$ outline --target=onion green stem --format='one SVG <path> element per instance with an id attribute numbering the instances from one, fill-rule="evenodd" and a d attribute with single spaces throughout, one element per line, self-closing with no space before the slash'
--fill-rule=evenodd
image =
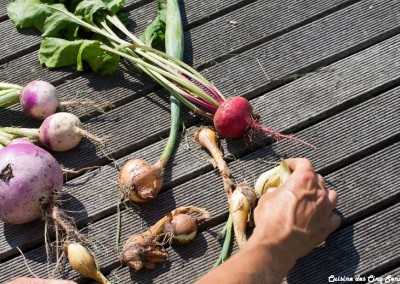
<path id="1" fill-rule="evenodd" d="M 221 252 L 217 260 L 214 264 L 212 268 L 213 269 L 214 269 L 224 262 L 229 258 L 229 255 L 232 237 L 232 229 L 233 223 L 232 216 L 230 213 L 227 221 L 221 233 L 221 234 L 225 234 L 225 238 Z"/>
<path id="2" fill-rule="evenodd" d="M 166 20 L 165 43 L 166 53 L 175 58 L 182 60 L 183 58 L 184 44 L 184 40 L 183 27 L 179 7 L 177 0 L 167 0 L 167 16 Z M 170 97 L 171 107 L 171 126 L 169 136 L 166 145 L 160 158 L 161 163 L 163 168 L 165 167 L 172 154 L 173 150 L 174 150 L 179 131 L 180 113 L 180 102 L 175 98 L 172 92 Z"/>

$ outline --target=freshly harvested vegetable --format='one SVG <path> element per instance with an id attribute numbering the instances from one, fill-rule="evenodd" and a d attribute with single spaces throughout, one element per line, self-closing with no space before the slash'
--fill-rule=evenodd
<path id="1" fill-rule="evenodd" d="M 169 242 L 178 234 L 178 240 L 182 240 L 182 238 L 187 242 L 194 237 L 193 235 L 195 230 L 197 233 L 197 226 L 193 226 L 192 221 L 187 222 L 188 218 L 181 216 L 190 213 L 199 214 L 200 216 L 195 218 L 191 216 L 196 222 L 196 224 L 206 219 L 210 218 L 210 214 L 206 210 L 192 206 L 190 206 L 177 208 L 168 213 L 155 224 L 146 231 L 140 234 L 132 236 L 125 242 L 120 257 L 120 261 L 137 271 L 143 268 L 154 269 L 157 263 L 165 261 L 167 257 L 165 249 L 160 241 L 167 238 Z"/>
<path id="2" fill-rule="evenodd" d="M 171 95 L 171 126 L 169 136 L 163 152 L 158 161 L 153 165 L 142 159 L 133 159 L 126 162 L 122 167 L 119 176 L 119 181 L 122 192 L 130 201 L 137 202 L 147 202 L 153 200 L 158 195 L 163 183 L 163 172 L 172 154 L 177 138 L 179 131 L 180 103 L 176 98 Z M 145 31 L 143 37 L 145 39 L 146 45 L 151 46 L 155 39 L 153 34 L 161 35 L 165 33 L 165 46 L 167 54 L 176 58 L 182 60 L 183 56 L 183 30 L 179 7 L 177 0 L 168 0 L 166 7 L 159 7 L 159 14 L 157 18 Z M 164 4 L 160 0 L 159 5 Z"/>
<path id="3" fill-rule="evenodd" d="M 63 171 L 57 161 L 45 150 L 33 144 L 28 140 L 24 138 L 13 140 L 8 146 L 0 149 L 0 220 L 6 223 L 17 224 L 23 224 L 41 218 L 46 222 L 46 228 L 49 224 L 53 224 L 57 231 L 60 227 L 65 232 L 66 236 L 67 249 L 71 265 L 80 273 L 91 265 L 85 252 L 85 247 L 76 243 L 87 244 L 90 242 L 77 229 L 72 219 L 63 212 L 58 206 L 58 196 L 62 189 L 63 183 Z"/>
<path id="4" fill-rule="evenodd" d="M 287 165 L 286 161 L 283 159 L 281 159 L 280 165 L 274 168 L 267 171 L 260 175 L 255 184 L 255 191 L 258 196 L 260 196 L 265 193 L 268 189 L 278 187 L 282 185 L 289 177 L 291 175 L 291 171 Z"/>
<path id="5" fill-rule="evenodd" d="M 90 250 L 83 246 L 79 243 L 75 242 L 71 242 L 66 246 L 66 251 L 69 262 L 72 268 L 76 271 L 82 276 L 91 278 L 102 284 L 110 284 L 106 277 L 102 274 L 99 268 L 96 258 Z"/>
<path id="6" fill-rule="evenodd" d="M 251 215 L 256 203 L 256 195 L 253 188 L 245 184 L 236 184 L 231 178 L 229 167 L 223 158 L 223 155 L 218 146 L 218 138 L 215 132 L 209 127 L 200 127 L 196 132 L 194 136 L 195 141 L 199 142 L 203 147 L 207 149 L 212 156 L 213 160 L 212 163 L 218 168 L 224 184 L 224 190 L 227 196 L 228 203 L 230 214 L 223 233 L 225 237 L 224 247 L 215 265 L 217 266 L 228 257 L 231 235 L 230 231 L 233 225 L 236 240 L 240 248 L 243 247 L 247 240 L 246 231 L 246 225 L 249 220 L 251 220 Z"/>
<path id="7" fill-rule="evenodd" d="M 202 216 L 197 218 L 187 214 L 178 214 L 174 216 L 173 215 L 171 220 L 168 220 L 168 222 L 165 226 L 163 231 L 165 235 L 169 240 L 173 240 L 181 244 L 186 244 L 195 238 L 197 231 L 197 224 L 204 220 L 206 217 Z"/>
<path id="8" fill-rule="evenodd" d="M 4 127 L 0 128 L 0 131 L 9 135 L 13 135 L 13 137 L 25 137 L 32 141 L 38 141 L 51 151 L 62 152 L 67 151 L 77 146 L 83 137 L 87 138 L 100 144 L 104 144 L 104 140 L 93 135 L 82 128 L 82 124 L 78 117 L 70 113 L 60 112 L 49 116 L 42 123 L 39 129 L 27 128 Z M 2 143 L 8 144 L 5 139 Z"/>
<path id="9" fill-rule="evenodd" d="M 52 218 L 56 216 L 59 209 L 56 205 L 55 201 L 57 193 L 61 191 L 63 183 L 63 175 L 61 167 L 53 157 L 43 149 L 36 146 L 25 140 L 19 140 L 0 150 L 0 218 L 4 223 L 20 224 L 29 222 L 41 217 Z"/>
<path id="10" fill-rule="evenodd" d="M 0 82 L 0 107 L 6 107 L 15 104 L 20 103 L 24 113 L 33 118 L 42 120 L 55 113 L 60 107 L 77 107 L 82 106 L 94 108 L 99 111 L 102 111 L 106 105 L 97 105 L 91 101 L 65 101 L 61 102 L 59 99 L 56 88 L 51 84 L 45 81 L 36 80 L 31 82 L 24 87 L 14 84 L 4 83 Z"/>
<path id="11" fill-rule="evenodd" d="M 98 71 L 93 66 L 93 61 L 100 61 L 106 56 L 122 57 L 132 62 L 141 70 L 150 76 L 174 96 L 182 103 L 197 113 L 213 120 L 217 130 L 221 135 L 231 138 L 235 138 L 247 135 L 253 131 L 261 131 L 270 135 L 277 139 L 289 139 L 311 145 L 295 137 L 279 133 L 263 126 L 258 121 L 258 116 L 254 114 L 251 106 L 247 99 L 240 97 L 233 97 L 226 99 L 214 86 L 195 70 L 178 59 L 147 46 L 138 38 L 127 30 L 124 25 L 115 14 L 123 3 L 110 7 L 109 1 L 93 0 L 84 0 L 72 9 L 61 4 L 41 4 L 44 2 L 35 2 L 36 16 L 49 25 L 38 25 L 28 17 L 17 12 L 22 9 L 29 10 L 32 5 L 30 0 L 11 1 L 8 7 L 8 15 L 17 27 L 27 27 L 36 26 L 42 33 L 44 38 L 39 51 L 39 58 L 40 62 L 50 68 L 72 65 L 79 70 L 83 70 L 83 61 L 87 61 L 93 70 Z M 101 40 L 82 39 L 76 31 L 80 28 L 84 28 L 99 36 Z M 123 40 L 112 31 L 113 26 L 123 33 L 130 41 Z M 68 49 L 68 59 L 64 56 Z M 50 27 L 57 27 L 54 32 Z M 71 30 L 76 32 L 71 35 Z M 60 39 L 65 34 L 69 35 Z"/>
<path id="12" fill-rule="evenodd" d="M 236 240 L 240 249 L 243 247 L 247 241 L 246 230 L 247 224 L 253 212 L 256 205 L 257 197 L 254 189 L 245 184 L 239 184 L 236 188 L 236 190 L 232 193 L 229 204 L 229 210 L 232 217 L 233 226 Z"/>
<path id="13" fill-rule="evenodd" d="M 222 153 L 218 146 L 218 138 L 214 131 L 209 127 L 201 127 L 194 133 L 194 140 L 200 143 L 203 147 L 207 149 L 211 155 L 213 159 L 212 163 L 218 168 L 224 184 L 224 189 L 229 202 L 229 200 L 236 185 L 231 179 L 231 176 L 229 168 L 223 157 Z"/>
<path id="14" fill-rule="evenodd" d="M 162 169 L 160 161 L 153 165 L 150 164 L 144 160 L 140 159 L 134 159 L 126 162 L 122 167 L 119 174 L 119 182 L 121 190 L 125 196 L 125 197 L 134 202 L 147 202 L 153 200 L 158 194 L 162 186 L 163 179 L 162 174 Z"/>

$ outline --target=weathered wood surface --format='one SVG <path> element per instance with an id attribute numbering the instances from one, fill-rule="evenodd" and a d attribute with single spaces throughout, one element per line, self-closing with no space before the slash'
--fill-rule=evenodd
<path id="1" fill-rule="evenodd" d="M 257 156 L 263 158 L 267 163 L 276 160 L 276 156 L 292 156 L 294 152 L 300 151 L 299 155 L 311 158 L 319 171 L 328 171 L 325 166 L 339 163 L 363 151 L 371 144 L 375 144 L 379 141 L 390 139 L 392 130 L 399 128 L 399 116 L 396 112 L 400 106 L 400 102 L 396 102 L 393 95 L 398 89 L 388 92 L 326 120 L 314 125 L 299 133 L 307 139 L 314 138 L 315 141 L 320 141 L 327 145 L 322 152 L 308 149 L 302 149 L 287 142 L 278 143 L 272 147 L 267 147 L 242 158 L 232 163 L 233 174 L 238 179 L 252 180 L 253 175 L 242 176 L 243 172 L 257 175 L 265 168 L 265 164 L 256 160 Z M 210 208 L 216 208 L 212 211 L 215 216 L 223 214 L 226 210 L 224 196 L 221 187 L 220 179 L 214 173 L 210 172 L 187 182 L 173 189 L 174 205 L 171 201 L 171 192 L 167 191 L 160 195 L 157 207 L 162 212 L 170 210 L 176 206 L 190 204 Z M 106 247 L 113 247 L 114 243 L 115 228 L 111 224 L 115 223 L 116 215 L 101 220 L 91 226 L 91 235 Z M 365 204 L 370 204 L 367 193 L 359 190 L 353 194 L 349 194 L 338 207 L 339 212 L 343 212 L 343 216 L 356 214 L 357 208 L 349 211 L 361 198 L 365 198 Z M 376 194 L 372 197 L 375 205 L 379 202 L 384 203 L 399 197 L 397 190 L 399 179 L 393 179 L 394 185 L 386 183 L 387 176 L 376 176 L 384 179 L 380 182 L 385 182 L 385 192 L 381 194 Z M 43 246 L 27 253 L 26 257 L 34 260 L 30 265 L 35 268 L 36 273 L 46 273 L 45 267 L 41 268 L 41 259 L 45 259 L 45 250 Z M 129 235 L 142 230 L 143 220 L 137 218 L 123 223 L 128 225 L 121 240 L 124 240 L 126 230 L 130 231 Z M 146 223 L 150 224 L 160 217 L 152 215 L 151 204 L 140 206 L 140 212 Z M 382 162 L 374 167 L 377 172 L 379 167 L 390 176 L 397 176 L 398 170 L 389 158 L 387 165 L 382 168 Z M 354 183 L 350 177 L 349 182 L 343 182 L 344 187 L 348 190 L 348 184 L 352 185 L 362 180 L 369 172 L 361 172 L 357 175 L 349 171 L 351 177 L 356 177 Z M 109 266 L 109 251 L 100 250 L 97 255 L 103 267 Z M 380 113 L 385 113 L 395 120 L 389 122 L 381 116 L 381 121 L 375 119 L 373 124 L 368 123 Z M 14 266 L 21 261 L 19 256 L 3 264 L 4 269 Z M 364 190 L 375 192 L 374 184 L 379 191 L 381 184 L 377 181 Z M 397 143 L 397 148 L 389 149 L 388 153 L 392 153 L 394 158 L 400 150 Z M 339 181 L 328 179 L 328 185 L 340 183 L 341 177 L 339 172 Z M 348 120 L 352 120 L 352 128 L 346 130 L 348 124 Z M 370 133 L 380 132 L 379 136 L 370 137 Z M 379 157 L 373 157 L 372 161 L 379 161 Z M 383 153 L 380 158 L 385 157 L 387 153 Z M 357 211 L 363 211 L 362 206 Z M 366 130 L 360 133 L 359 129 Z M 360 183 L 362 189 L 364 184 Z M 114 266 L 118 264 L 114 261 Z M 199 198 L 204 196 L 208 198 Z"/>
<path id="2" fill-rule="evenodd" d="M 256 111 L 274 128 L 283 130 L 301 128 L 308 123 L 319 120 L 338 109 L 343 108 L 346 104 L 372 96 L 386 86 L 395 84 L 399 78 L 399 67 L 394 59 L 399 57 L 395 43 L 398 37 L 394 37 L 361 52 L 337 62 L 308 76 L 269 93 L 255 100 L 253 104 Z M 94 177 L 92 172 L 70 183 L 80 185 L 73 195 L 83 203 L 90 220 L 98 219 L 111 209 L 118 198 L 118 190 L 114 184 L 114 194 L 110 194 L 110 188 L 108 183 L 103 181 L 112 180 L 116 173 L 111 165 L 101 170 L 101 174 Z M 169 180 L 171 180 L 176 184 L 181 180 L 187 180 L 207 167 L 206 154 L 201 151 L 193 151 L 188 158 L 188 152 L 182 147 L 174 157 L 174 168 L 167 168 L 167 179 L 166 188 L 170 187 Z M 128 143 L 132 142 L 130 137 L 124 138 L 125 129 L 119 126 L 121 121 L 120 116 L 126 117 L 127 125 L 136 108 L 132 105 L 126 108 L 127 114 L 123 116 L 120 112 L 122 108 L 109 113 L 106 115 L 114 115 L 113 119 L 108 119 L 108 123 L 116 121 L 115 128 L 120 131 L 119 139 Z M 154 162 L 159 154 L 159 149 L 166 142 L 162 141 L 130 155 L 132 157 L 145 157 L 150 161 Z M 231 147 L 225 149 L 226 153 L 230 153 L 236 156 L 245 149 L 244 145 L 234 141 L 229 141 Z M 97 188 L 96 192 L 108 199 L 102 205 L 104 209 L 100 210 L 96 204 L 97 195 L 91 195 L 87 188 L 92 188 L 92 186 Z M 25 233 L 14 240 L 14 247 L 17 243 L 22 246 L 25 242 L 33 243 L 30 232 Z M 147 131 L 153 125 L 146 126 L 148 122 L 144 116 L 140 121 L 140 113 L 135 116 L 138 125 L 144 125 Z M 0 238 L 2 244 L 2 259 L 10 254 L 6 251 L 7 242 L 4 238 Z M 286 109 L 288 112 L 280 112 L 275 115 L 270 115 L 270 110 L 280 109 Z M 59 157 L 69 156 L 72 160 L 78 151 L 70 152 Z M 129 125 L 130 131 L 135 133 L 136 142 L 140 133 Z M 164 127 L 168 127 L 167 119 L 162 120 Z M 302 95 L 314 97 L 304 101 Z M 125 161 L 127 157 L 122 157 L 118 163 Z M 65 192 L 69 192 L 69 182 Z M 86 143 L 88 148 L 92 147 L 90 143 Z M 165 110 L 165 117 L 169 112 Z M 82 219 L 81 215 L 75 218 Z M 146 137 L 146 131 L 142 137 Z M 82 182 L 89 179 L 87 183 Z M 302 112 L 298 113 L 299 108 Z"/>
<path id="3" fill-rule="evenodd" d="M 345 227 L 329 238 L 333 245 L 350 234 L 357 241 L 347 240 L 348 250 L 337 245 L 318 250 L 298 264 L 286 279 L 290 282 L 326 283 L 328 273 L 385 273 L 400 263 L 396 254 L 381 254 L 380 262 L 376 261 L 380 246 L 394 253 L 390 230 L 383 235 L 367 234 L 371 222 L 390 226 L 389 222 L 399 223 L 398 214 L 386 219 L 388 212 L 399 212 L 396 206 L 398 181 L 387 180 L 391 173 L 398 176 L 399 168 L 394 157 L 399 154 L 398 143 L 400 126 L 398 88 L 393 88 L 399 84 L 399 22 L 397 1 L 278 1 L 187 1 L 183 4 L 187 46 L 185 61 L 201 69 L 207 68 L 203 73 L 227 96 L 239 94 L 253 99 L 252 104 L 271 128 L 286 132 L 301 131 L 295 134 L 320 147 L 317 152 L 291 142 L 281 142 L 256 151 L 237 141 L 223 140 L 221 144 L 228 159 L 240 158 L 230 163 L 237 179 L 251 181 L 280 156 L 306 156 L 314 161 L 318 169 L 339 192 L 341 199 L 338 209 L 342 215 Z M 17 32 L 2 15 L 4 0 L 0 4 L 0 36 L 0 80 L 21 84 L 39 78 L 55 82 L 63 98 L 71 98 L 78 91 L 84 92 L 79 98 L 111 100 L 117 108 L 103 115 L 78 110 L 74 112 L 86 122 L 90 130 L 99 135 L 112 135 L 107 149 L 102 151 L 86 141 L 74 151 L 56 156 L 67 168 L 97 164 L 104 167 L 66 182 L 63 206 L 83 227 L 92 222 L 89 232 L 99 243 L 97 254 L 106 274 L 119 266 L 115 249 L 115 213 L 120 195 L 116 182 L 117 171 L 104 154 L 113 155 L 119 165 L 130 157 L 144 157 L 153 163 L 160 154 L 169 126 L 169 105 L 166 94 L 152 82 L 127 65 L 117 75 L 105 78 L 92 74 L 78 74 L 68 69 L 49 71 L 40 67 L 37 61 L 38 36 L 32 32 Z M 136 213 L 123 211 L 123 241 L 131 234 L 138 232 L 175 207 L 190 204 L 207 207 L 213 214 L 213 219 L 205 225 L 213 227 L 204 231 L 192 246 L 171 251 L 171 260 L 157 271 L 132 274 L 125 267 L 109 276 L 117 283 L 143 282 L 174 283 L 179 279 L 192 281 L 208 271 L 218 254 L 220 244 L 215 238 L 227 211 L 219 177 L 206 162 L 207 154 L 191 142 L 191 135 L 200 121 L 185 110 L 182 120 L 189 129 L 183 137 L 170 166 L 166 169 L 166 182 L 154 211 L 153 204 L 139 206 Z M 0 224 L 0 263 L 0 282 L 21 275 L 29 275 L 15 247 L 22 248 L 30 266 L 38 275 L 47 276 L 43 239 L 43 224 L 39 221 L 27 225 L 17 226 Z M 134 22 L 131 27 L 138 34 L 155 14 L 155 3 L 148 1 L 129 1 L 126 10 Z M 306 267 L 318 262 L 319 254 L 333 258 L 332 263 L 321 268 L 316 281 L 302 281 L 303 273 L 309 273 Z M 0 120 L 14 124 L 34 126 L 39 124 L 28 120 L 14 108 L 0 111 Z M 86 282 L 66 267 L 62 276 Z M 370 179 L 369 172 L 373 173 L 373 188 L 370 192 L 364 181 Z M 343 258 L 349 264 L 335 269 L 335 260 Z M 22 47 L 21 42 L 30 42 Z M 365 167 L 367 172 L 358 172 Z"/>

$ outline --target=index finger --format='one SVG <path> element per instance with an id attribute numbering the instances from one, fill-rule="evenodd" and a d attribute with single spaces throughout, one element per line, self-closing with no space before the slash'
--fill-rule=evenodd
<path id="1" fill-rule="evenodd" d="M 312 170 L 314 173 L 314 168 L 312 163 L 309 159 L 303 158 L 290 158 L 285 160 L 288 166 L 292 172 L 300 170 Z"/>

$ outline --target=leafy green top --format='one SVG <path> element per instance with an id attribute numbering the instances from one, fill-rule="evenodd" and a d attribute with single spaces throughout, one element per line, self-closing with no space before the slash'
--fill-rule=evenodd
<path id="1" fill-rule="evenodd" d="M 71 66 L 80 71 L 84 70 L 84 66 L 88 66 L 95 72 L 104 75 L 109 75 L 115 73 L 118 69 L 120 56 L 106 51 L 100 47 L 103 43 L 111 47 L 115 47 L 115 43 L 111 43 L 106 37 L 96 34 L 89 30 L 80 26 L 68 13 L 71 13 L 81 20 L 93 26 L 101 28 L 106 23 L 112 27 L 106 20 L 107 16 L 116 14 L 120 19 L 124 17 L 120 10 L 124 5 L 124 0 L 72 0 L 68 1 L 62 0 L 12 0 L 8 5 L 7 9 L 8 15 L 17 28 L 35 28 L 41 32 L 43 38 L 39 52 L 39 62 L 49 68 L 55 68 L 67 66 Z M 166 6 L 163 0 L 158 0 L 158 16 L 145 31 L 142 37 L 147 45 L 151 45 L 157 42 L 163 41 L 165 30 L 165 12 Z M 59 9 L 55 10 L 50 7 Z"/>

